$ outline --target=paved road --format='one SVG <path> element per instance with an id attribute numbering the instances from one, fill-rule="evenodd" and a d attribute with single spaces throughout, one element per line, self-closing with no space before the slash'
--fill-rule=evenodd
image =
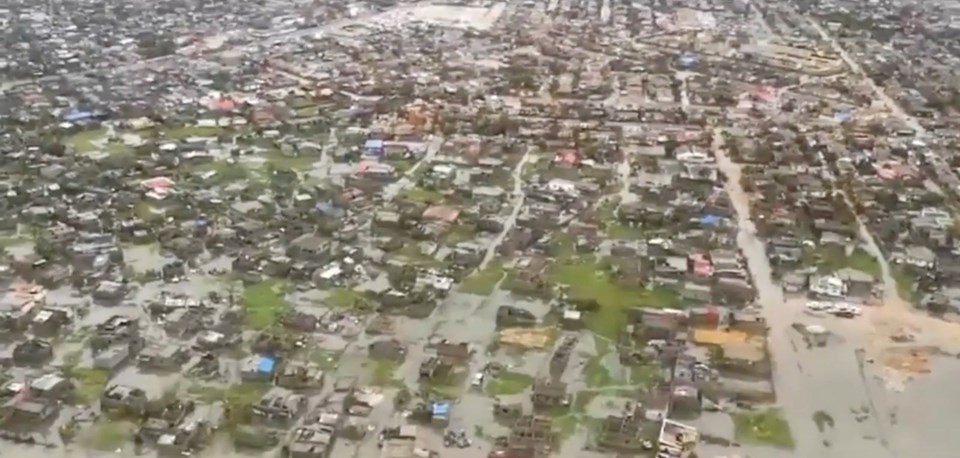
<path id="1" fill-rule="evenodd" d="M 916 131 L 918 137 L 926 135 L 926 130 L 915 117 L 911 116 L 894 100 L 866 74 L 858 62 L 840 45 L 838 41 L 823 28 L 818 21 L 812 18 L 808 18 L 810 25 L 815 29 L 822 39 L 828 43 L 832 48 L 855 74 L 861 77 L 877 97 L 894 116 L 901 120 Z"/>
<path id="2" fill-rule="evenodd" d="M 512 204 L 513 208 L 510 215 L 503 225 L 503 229 L 487 248 L 484 258 L 478 268 L 481 270 L 487 267 L 491 261 L 495 258 L 498 248 L 515 225 L 524 205 L 525 199 L 525 194 L 523 190 L 523 179 L 522 174 L 524 166 L 528 160 L 530 155 L 531 150 L 529 147 L 513 171 L 513 179 Z"/>
<path id="3" fill-rule="evenodd" d="M 397 195 L 405 189 L 411 187 L 414 183 L 411 177 L 415 176 L 417 171 L 421 168 L 430 164 L 442 145 L 443 141 L 441 137 L 435 137 L 429 141 L 425 155 L 410 169 L 406 173 L 401 179 L 384 187 L 383 192 L 383 196 L 384 200 L 389 201 L 393 200 Z"/>
<path id="4" fill-rule="evenodd" d="M 875 437 L 881 433 L 873 430 L 858 434 L 858 430 L 868 427 L 850 421 L 849 409 L 871 404 L 871 394 L 863 382 L 852 346 L 846 346 L 842 350 L 814 353 L 806 349 L 792 325 L 801 319 L 798 308 L 803 304 L 785 302 L 782 289 L 772 281 L 771 269 L 763 242 L 755 234 L 755 228 L 749 217 L 749 199 L 740 184 L 740 166 L 731 161 L 722 147 L 721 133 L 718 129 L 714 134 L 714 148 L 718 167 L 727 177 L 726 188 L 738 216 L 739 233 L 737 239 L 758 291 L 758 302 L 769 325 L 768 345 L 774 365 L 773 380 L 778 399 L 796 441 L 796 448 L 792 456 L 801 457 L 829 457 L 870 456 L 877 458 L 895 456 L 877 439 L 865 439 L 863 435 Z M 825 439 L 812 419 L 817 411 L 826 412 L 834 418 L 838 429 L 837 437 L 830 438 L 830 447 L 824 444 Z M 783 456 L 780 452 L 768 456 Z"/>

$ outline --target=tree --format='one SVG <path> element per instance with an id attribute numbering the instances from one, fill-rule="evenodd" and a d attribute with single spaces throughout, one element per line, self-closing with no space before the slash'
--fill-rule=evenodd
<path id="1" fill-rule="evenodd" d="M 560 88 L 560 84 L 558 80 L 555 78 L 551 80 L 549 87 L 549 93 L 554 96 L 558 93 Z"/>

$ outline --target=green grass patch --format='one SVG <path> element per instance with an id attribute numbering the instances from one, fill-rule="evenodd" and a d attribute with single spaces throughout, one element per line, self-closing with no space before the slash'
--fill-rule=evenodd
<path id="1" fill-rule="evenodd" d="M 421 388 L 426 390 L 431 399 L 444 400 L 454 400 L 458 399 L 464 394 L 467 375 L 467 370 L 457 370 L 435 377 L 420 381 Z"/>
<path id="2" fill-rule="evenodd" d="M 630 385 L 636 385 L 641 388 L 649 389 L 655 386 L 662 378 L 662 373 L 661 368 L 654 365 L 639 365 L 630 367 Z"/>
<path id="3" fill-rule="evenodd" d="M 606 338 L 598 334 L 594 334 L 594 342 L 596 354 L 599 356 L 603 356 L 607 354 L 611 349 L 611 342 Z"/>
<path id="4" fill-rule="evenodd" d="M 202 138 L 207 137 L 217 137 L 226 131 L 224 130 L 226 129 L 219 127 L 183 126 L 174 128 L 163 129 L 159 130 L 164 134 L 164 138 L 171 140 L 181 140 L 194 137 L 198 137 Z"/>
<path id="5" fill-rule="evenodd" d="M 573 404 L 573 411 L 576 413 L 585 413 L 587 409 L 594 399 L 595 399 L 599 393 L 595 391 L 585 390 L 577 393 Z"/>
<path id="6" fill-rule="evenodd" d="M 286 285 L 283 281 L 270 279 L 246 287 L 242 296 L 242 304 L 247 325 L 255 329 L 262 330 L 277 326 L 291 307 L 284 297 L 284 292 Z"/>
<path id="7" fill-rule="evenodd" d="M 861 248 L 856 248 L 846 259 L 847 267 L 867 273 L 874 277 L 875 279 L 879 279 L 882 274 L 879 261 L 872 255 L 863 249 Z"/>
<path id="8" fill-rule="evenodd" d="M 548 269 L 547 276 L 551 283 L 567 285 L 567 298 L 573 301 L 595 303 L 598 308 L 587 316 L 587 324 L 590 330 L 610 340 L 617 340 L 625 320 L 627 311 L 634 307 L 676 307 L 682 304 L 682 300 L 674 290 L 666 288 L 655 288 L 650 290 L 638 287 L 627 287 L 613 280 L 608 272 L 600 266 L 598 261 L 592 255 L 578 258 L 562 258 Z"/>
<path id="9" fill-rule="evenodd" d="M 917 284 L 916 277 L 907 269 L 901 266 L 891 265 L 891 274 L 896 283 L 898 295 L 903 300 L 915 305 L 919 302 L 921 298 L 917 288 Z"/>
<path id="10" fill-rule="evenodd" d="M 8 247 L 12 247 L 29 244 L 33 240 L 29 235 L 10 231 L 0 233 L 0 250 L 4 249 Z"/>
<path id="11" fill-rule="evenodd" d="M 123 447 L 128 442 L 132 440 L 137 425 L 130 422 L 124 421 L 115 421 L 105 420 L 97 423 L 91 432 L 88 443 L 89 447 L 97 451 L 112 452 Z"/>
<path id="12" fill-rule="evenodd" d="M 133 214 L 135 216 L 143 221 L 155 221 L 163 219 L 163 214 L 158 212 L 154 211 L 154 207 L 145 201 L 138 201 L 133 208 Z"/>
<path id="13" fill-rule="evenodd" d="M 420 245 L 415 242 L 411 242 L 403 245 L 400 249 L 395 252 L 397 256 L 414 265 L 425 267 L 441 267 L 445 265 L 443 261 L 438 260 L 435 256 L 425 253 L 421 250 Z"/>
<path id="14" fill-rule="evenodd" d="M 580 416 L 572 414 L 568 414 L 566 415 L 554 417 L 552 421 L 552 428 L 553 430 L 561 441 L 571 437 L 577 430 L 580 425 L 581 420 Z"/>
<path id="15" fill-rule="evenodd" d="M 417 161 L 406 159 L 393 159 L 385 161 L 393 166 L 395 170 L 398 175 L 404 175 L 412 169 L 415 165 Z"/>
<path id="16" fill-rule="evenodd" d="M 460 292 L 481 295 L 490 295 L 495 289 L 497 285 L 504 277 L 505 271 L 501 264 L 492 264 L 484 269 L 476 271 L 464 279 L 458 289 Z"/>
<path id="17" fill-rule="evenodd" d="M 311 118 L 319 115 L 319 107 L 314 105 L 312 106 L 307 106 L 295 109 L 294 112 L 294 118 Z"/>
<path id="18" fill-rule="evenodd" d="M 395 361 L 389 360 L 379 360 L 373 360 L 373 365 L 371 373 L 371 384 L 374 386 L 383 387 L 398 386 L 401 382 L 395 378 L 395 371 L 399 368 L 399 364 Z"/>
<path id="19" fill-rule="evenodd" d="M 107 130 L 103 127 L 98 129 L 81 131 L 74 134 L 67 138 L 65 142 L 66 146 L 69 146 L 79 153 L 89 153 L 94 152 L 100 149 L 99 143 L 106 143 Z"/>
<path id="20" fill-rule="evenodd" d="M 461 243 L 474 240 L 476 235 L 475 226 L 463 224 L 457 224 L 450 227 L 445 236 L 445 244 L 449 246 L 454 246 Z"/>
<path id="21" fill-rule="evenodd" d="M 371 306 L 370 302 L 366 296 L 361 292 L 346 288 L 336 288 L 330 291 L 326 299 L 326 303 L 334 307 L 342 309 L 366 309 Z"/>
<path id="22" fill-rule="evenodd" d="M 485 388 L 486 393 L 491 396 L 503 396 L 520 394 L 533 385 L 534 381 L 533 377 L 526 374 L 505 371 L 488 381 Z"/>
<path id="23" fill-rule="evenodd" d="M 200 402 L 209 404 L 220 403 L 228 413 L 225 419 L 227 428 L 232 429 L 241 424 L 249 423 L 252 419 L 252 407 L 257 404 L 270 388 L 270 384 L 262 383 L 241 383 L 228 386 L 216 385 L 195 384 L 187 388 L 187 395 Z"/>
<path id="24" fill-rule="evenodd" d="M 805 251 L 802 258 L 803 265 L 816 267 L 820 273 L 832 273 L 845 268 L 849 268 L 861 271 L 871 275 L 876 279 L 881 276 L 881 270 L 879 262 L 875 257 L 861 248 L 856 248 L 848 256 L 844 248 L 832 246 L 828 246 Z"/>
<path id="25" fill-rule="evenodd" d="M 116 156 L 129 155 L 134 152 L 134 148 L 128 145 L 121 140 L 107 142 L 105 146 L 105 151 L 112 156 Z"/>
<path id="26" fill-rule="evenodd" d="M 199 401 L 206 403 L 222 402 L 232 408 L 240 408 L 252 406 L 258 402 L 269 389 L 269 385 L 257 383 L 243 383 L 227 386 L 196 384 L 187 388 L 187 393 Z"/>
<path id="27" fill-rule="evenodd" d="M 604 364 L 601 356 L 594 356 L 588 360 L 583 370 L 583 374 L 585 379 L 586 385 L 591 388 L 601 388 L 609 386 L 616 385 L 617 383 Z"/>
<path id="28" fill-rule="evenodd" d="M 271 148 L 267 154 L 267 163 L 278 170 L 291 170 L 298 171 L 309 170 L 320 158 L 319 156 L 307 155 L 289 155 L 284 153 L 279 149 L 275 148 Z"/>
<path id="29" fill-rule="evenodd" d="M 643 228 L 638 226 L 630 226 L 616 221 L 606 223 L 605 232 L 608 238 L 620 240 L 639 240 L 644 238 L 645 232 Z"/>
<path id="30" fill-rule="evenodd" d="M 315 349 L 309 353 L 309 360 L 313 363 L 318 365 L 321 370 L 328 371 L 335 371 L 339 365 L 340 358 L 342 357 L 342 352 L 338 351 L 319 349 Z"/>
<path id="31" fill-rule="evenodd" d="M 78 401 L 84 404 L 93 404 L 98 400 L 110 379 L 110 374 L 106 371 L 98 369 L 90 368 L 65 367 L 64 371 L 67 376 L 72 379 L 76 387 L 75 393 Z"/>
<path id="32" fill-rule="evenodd" d="M 440 203 L 444 201 L 444 197 L 440 192 L 419 187 L 410 187 L 402 190 L 399 195 L 401 198 L 417 202 L 428 204 Z"/>
<path id="33" fill-rule="evenodd" d="M 786 449 L 792 449 L 795 444 L 789 425 L 783 418 L 779 409 L 771 408 L 762 411 L 750 412 L 740 412 L 733 415 L 735 426 L 735 437 L 740 442 L 771 446 Z"/>

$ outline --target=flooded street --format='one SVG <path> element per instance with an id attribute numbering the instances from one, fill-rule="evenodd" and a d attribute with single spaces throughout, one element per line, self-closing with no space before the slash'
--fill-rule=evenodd
<path id="1" fill-rule="evenodd" d="M 903 421 L 904 412 L 918 413 L 917 405 L 937 396 L 925 390 L 922 386 L 936 382 L 925 375 L 905 386 L 895 383 L 886 369 L 878 366 L 859 352 L 877 341 L 876 323 L 888 320 L 897 306 L 887 302 L 883 307 L 866 310 L 864 316 L 852 321 L 830 317 L 818 318 L 804 312 L 805 298 L 785 298 L 782 288 L 773 282 L 763 242 L 756 237 L 753 225 L 749 218 L 749 198 L 740 185 L 740 167 L 730 161 L 720 145 L 722 140 L 717 132 L 715 143 L 717 164 L 727 177 L 726 188 L 738 213 L 740 229 L 738 240 L 758 291 L 758 300 L 769 327 L 768 344 L 774 364 L 773 379 L 778 401 L 790 425 L 797 447 L 792 453 L 749 447 L 751 457 L 811 456 L 828 457 L 866 456 L 887 457 L 908 457 L 917 453 L 917 447 L 929 451 L 928 456 L 947 456 L 960 442 L 945 438 L 935 443 L 922 443 L 916 439 L 924 434 L 924 428 Z M 797 323 L 822 325 L 834 336 L 826 348 L 810 348 L 792 326 Z M 939 371 L 954 374 L 960 373 L 960 366 L 945 358 L 937 366 Z M 882 260 L 887 296 L 896 298 L 896 286 L 890 287 L 889 267 Z M 822 430 L 812 418 L 826 415 L 832 419 L 833 427 Z M 934 320 L 902 309 L 903 313 L 925 322 Z M 864 234 L 871 252 L 877 252 L 868 234 Z M 853 411 L 869 411 L 865 418 L 854 415 Z M 943 329 L 948 323 L 940 322 L 933 329 Z M 887 333 L 884 347 L 891 345 Z"/>

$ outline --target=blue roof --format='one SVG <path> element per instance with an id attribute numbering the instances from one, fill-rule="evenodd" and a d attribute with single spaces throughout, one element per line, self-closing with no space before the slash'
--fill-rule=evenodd
<path id="1" fill-rule="evenodd" d="M 379 149 L 384 147 L 384 141 L 380 139 L 370 139 L 365 142 L 365 143 L 364 147 L 368 149 Z"/>
<path id="2" fill-rule="evenodd" d="M 449 415 L 450 405 L 448 402 L 434 402 L 432 406 L 432 415 L 435 417 L 445 417 Z"/>
<path id="3" fill-rule="evenodd" d="M 839 122 L 845 122 L 851 120 L 854 116 L 855 113 L 851 110 L 842 110 L 834 113 L 834 119 Z"/>
<path id="4" fill-rule="evenodd" d="M 261 357 L 259 361 L 258 367 L 258 371 L 262 373 L 273 373 L 276 364 L 276 360 L 271 357 Z"/>
<path id="5" fill-rule="evenodd" d="M 335 216 L 341 213 L 340 209 L 339 209 L 329 202 L 319 202 L 315 207 L 315 211 L 327 215 L 331 215 Z"/>
<path id="6" fill-rule="evenodd" d="M 65 115 L 64 118 L 67 121 L 76 121 L 88 119 L 92 118 L 95 114 L 93 112 L 85 111 L 75 111 Z"/>
<path id="7" fill-rule="evenodd" d="M 689 66 L 697 63 L 698 59 L 696 55 L 689 53 L 685 53 L 678 57 L 679 64 L 685 66 Z"/>
<path id="8" fill-rule="evenodd" d="M 719 224 L 722 219 L 721 217 L 714 215 L 704 215 L 701 219 L 701 224 L 711 226 L 715 226 Z"/>

